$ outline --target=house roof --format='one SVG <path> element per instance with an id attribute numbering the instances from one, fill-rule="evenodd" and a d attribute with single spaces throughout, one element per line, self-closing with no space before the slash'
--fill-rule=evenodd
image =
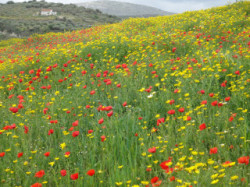
<path id="1" fill-rule="evenodd" d="M 49 12 L 54 10 L 51 9 L 43 9 L 40 11 L 45 12 Z"/>

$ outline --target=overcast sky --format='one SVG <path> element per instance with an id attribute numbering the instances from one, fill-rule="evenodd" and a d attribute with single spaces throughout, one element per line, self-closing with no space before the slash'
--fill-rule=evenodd
<path id="1" fill-rule="evenodd" d="M 181 13 L 182 12 L 192 10 L 197 10 L 204 9 L 212 7 L 225 5 L 237 1 L 235 0 L 115 0 L 118 1 L 128 2 L 132 3 L 146 5 L 154 7 L 171 12 Z M 45 0 L 48 2 L 52 2 L 71 3 L 79 3 L 84 2 L 95 1 L 97 0 L 49 0 Z M 9 0 L 0 0 L 0 3 L 5 3 Z M 24 0 L 12 0 L 15 2 L 21 2 Z"/>

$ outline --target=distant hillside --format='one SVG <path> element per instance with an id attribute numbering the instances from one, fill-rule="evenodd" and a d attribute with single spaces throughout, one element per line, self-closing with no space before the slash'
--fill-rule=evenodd
<path id="1" fill-rule="evenodd" d="M 117 16 L 120 17 L 147 17 L 163 15 L 170 15 L 174 13 L 164 11 L 156 8 L 147 6 L 129 3 L 124 2 L 110 1 L 96 1 L 92 2 L 88 2 L 76 4 L 79 6 L 83 6 L 87 8 L 97 9 L 104 13 Z"/>
<path id="2" fill-rule="evenodd" d="M 31 2 L 18 3 L 4 4 L 0 4 L 0 40 L 6 37 L 17 36 L 28 36 L 34 33 L 60 32 L 67 30 L 72 30 L 89 27 L 89 26 L 116 22 L 120 20 L 120 18 L 113 16 L 101 13 L 100 11 L 87 8 L 83 7 L 79 7 L 73 4 L 52 3 L 29 1 Z M 45 10 L 51 9 L 58 14 L 55 15 L 47 16 L 41 16 L 41 10 Z"/>

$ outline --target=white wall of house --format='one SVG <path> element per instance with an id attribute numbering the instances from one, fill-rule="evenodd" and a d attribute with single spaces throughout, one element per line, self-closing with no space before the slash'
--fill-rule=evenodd
<path id="1" fill-rule="evenodd" d="M 41 14 L 41 15 L 46 16 L 53 15 L 57 15 L 57 12 L 53 12 L 53 10 L 49 10 L 43 11 L 42 9 Z"/>

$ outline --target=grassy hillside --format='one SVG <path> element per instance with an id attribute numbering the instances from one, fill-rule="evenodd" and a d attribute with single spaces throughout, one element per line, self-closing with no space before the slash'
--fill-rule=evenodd
<path id="1" fill-rule="evenodd" d="M 66 30 L 75 30 L 81 28 L 86 28 L 92 25 L 97 25 L 109 23 L 113 23 L 119 21 L 120 19 L 114 16 L 103 14 L 99 11 L 90 9 L 87 9 L 83 7 L 78 7 L 72 4 L 53 3 L 30 1 L 24 3 L 4 4 L 0 4 L 0 31 L 5 31 L 8 33 L 14 33 L 18 36 L 28 36 L 34 33 L 58 32 L 62 32 Z M 40 13 L 42 9 L 52 9 L 57 12 L 57 16 L 41 16 Z"/>
<path id="2" fill-rule="evenodd" d="M 172 15 L 173 13 L 161 10 L 153 7 L 136 4 L 123 2 L 111 1 L 93 1 L 91 2 L 87 2 L 76 4 L 79 6 L 83 6 L 87 8 L 97 9 L 104 13 L 108 14 L 113 15 L 124 18 L 135 17 L 148 17 L 168 15 Z"/>
<path id="3" fill-rule="evenodd" d="M 13 45 L 0 48 L 0 126 L 0 158 L 1 186 L 135 186 L 247 186 L 249 182 L 250 133 L 249 128 L 250 67 L 249 54 L 249 2 L 206 10 L 190 12 L 170 16 L 145 19 L 130 19 L 118 24 L 105 25 L 78 31 L 62 33 L 52 33 L 31 37 L 24 41 L 10 41 Z"/>

